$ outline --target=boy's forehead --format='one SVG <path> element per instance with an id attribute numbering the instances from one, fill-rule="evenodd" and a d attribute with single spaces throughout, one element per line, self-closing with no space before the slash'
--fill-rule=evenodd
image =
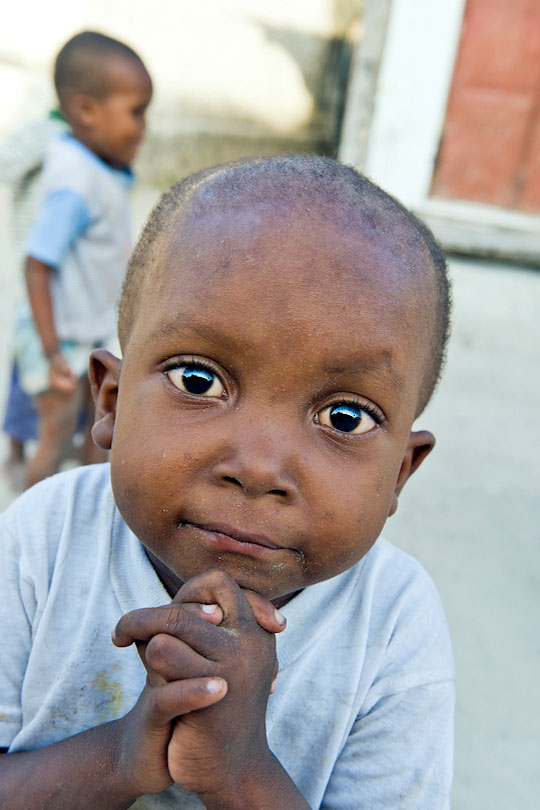
<path id="1" fill-rule="evenodd" d="M 269 324 L 283 318 L 295 306 L 295 322 L 318 323 L 324 331 L 332 329 L 332 322 L 367 307 L 385 314 L 392 313 L 400 318 L 400 328 L 420 332 L 430 320 L 425 311 L 431 308 L 429 291 L 433 285 L 425 283 L 429 271 L 419 249 L 409 249 L 402 235 L 375 232 L 371 222 L 345 215 L 334 202 L 323 207 L 320 200 L 254 202 L 247 200 L 233 205 L 217 198 L 212 205 L 186 207 L 161 245 L 145 298 L 147 315 L 138 321 L 148 324 L 164 307 L 170 315 L 178 308 L 184 317 L 191 312 L 199 312 L 204 301 L 204 316 L 211 319 L 213 310 L 221 314 L 224 307 L 234 307 L 247 290 L 261 308 L 261 315 Z"/>
<path id="2" fill-rule="evenodd" d="M 162 242 L 155 274 L 166 285 L 194 273 L 205 286 L 218 277 L 223 284 L 250 269 L 260 275 L 271 274 L 284 284 L 308 282 L 323 288 L 342 282 L 373 286 L 403 296 L 414 290 L 416 300 L 420 291 L 423 298 L 433 287 L 433 270 L 425 246 L 413 239 L 405 226 L 394 223 L 386 228 L 382 217 L 380 227 L 374 227 L 372 216 L 315 195 L 306 195 L 300 199 L 262 200 L 243 199 L 231 201 L 217 196 L 204 204 L 186 205 Z"/>

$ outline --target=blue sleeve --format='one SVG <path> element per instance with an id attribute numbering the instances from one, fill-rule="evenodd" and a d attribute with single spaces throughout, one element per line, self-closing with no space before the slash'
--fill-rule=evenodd
<path id="1" fill-rule="evenodd" d="M 74 191 L 67 189 L 54 191 L 47 196 L 40 208 L 29 235 L 26 246 L 26 254 L 55 268 L 60 266 L 69 248 L 76 239 L 85 232 L 92 221 L 84 198 Z"/>

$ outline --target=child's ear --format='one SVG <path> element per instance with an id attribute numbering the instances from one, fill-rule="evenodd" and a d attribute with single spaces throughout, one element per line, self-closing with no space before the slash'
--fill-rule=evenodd
<path id="1" fill-rule="evenodd" d="M 114 428 L 118 390 L 122 361 L 104 349 L 97 349 L 91 352 L 89 363 L 89 377 L 92 395 L 95 406 L 95 420 L 92 429 L 92 437 L 97 446 L 107 450 L 111 448 Z"/>
<path id="2" fill-rule="evenodd" d="M 423 430 L 419 431 L 411 431 L 405 454 L 402 463 L 396 484 L 393 501 L 389 514 L 392 515 L 396 512 L 398 504 L 398 497 L 406 482 L 409 478 L 417 469 L 434 447 L 435 443 L 435 437 L 428 431 Z"/>
<path id="3" fill-rule="evenodd" d="M 85 130 L 90 129 L 94 126 L 99 109 L 99 100 L 85 93 L 77 93 L 71 97 L 69 104 L 69 108 L 71 115 Z"/>

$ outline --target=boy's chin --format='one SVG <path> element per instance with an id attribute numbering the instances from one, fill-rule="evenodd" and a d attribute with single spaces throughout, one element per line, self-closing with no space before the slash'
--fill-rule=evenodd
<path id="1" fill-rule="evenodd" d="M 217 570 L 222 570 L 229 574 L 242 589 L 252 591 L 272 602 L 278 608 L 286 603 L 304 588 L 300 587 L 293 589 L 286 588 L 280 591 L 276 588 L 276 582 L 271 585 L 262 577 L 254 576 L 246 571 L 236 570 L 225 565 L 216 567 Z M 205 570 L 198 571 L 184 579 L 170 568 L 145 546 L 145 552 L 153 566 L 160 580 L 170 596 L 174 598 L 182 586 L 191 579 L 204 574 Z"/>

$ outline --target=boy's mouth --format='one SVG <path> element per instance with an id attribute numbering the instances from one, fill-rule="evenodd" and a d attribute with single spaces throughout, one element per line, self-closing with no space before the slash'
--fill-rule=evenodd
<path id="1" fill-rule="evenodd" d="M 195 530 L 199 538 L 206 544 L 212 548 L 223 551 L 229 551 L 255 557 L 264 558 L 272 555 L 278 551 L 292 550 L 277 544 L 264 535 L 256 533 L 246 533 L 225 525 L 213 526 L 199 524 L 187 521 L 181 521 L 178 525 L 179 529 Z"/>

